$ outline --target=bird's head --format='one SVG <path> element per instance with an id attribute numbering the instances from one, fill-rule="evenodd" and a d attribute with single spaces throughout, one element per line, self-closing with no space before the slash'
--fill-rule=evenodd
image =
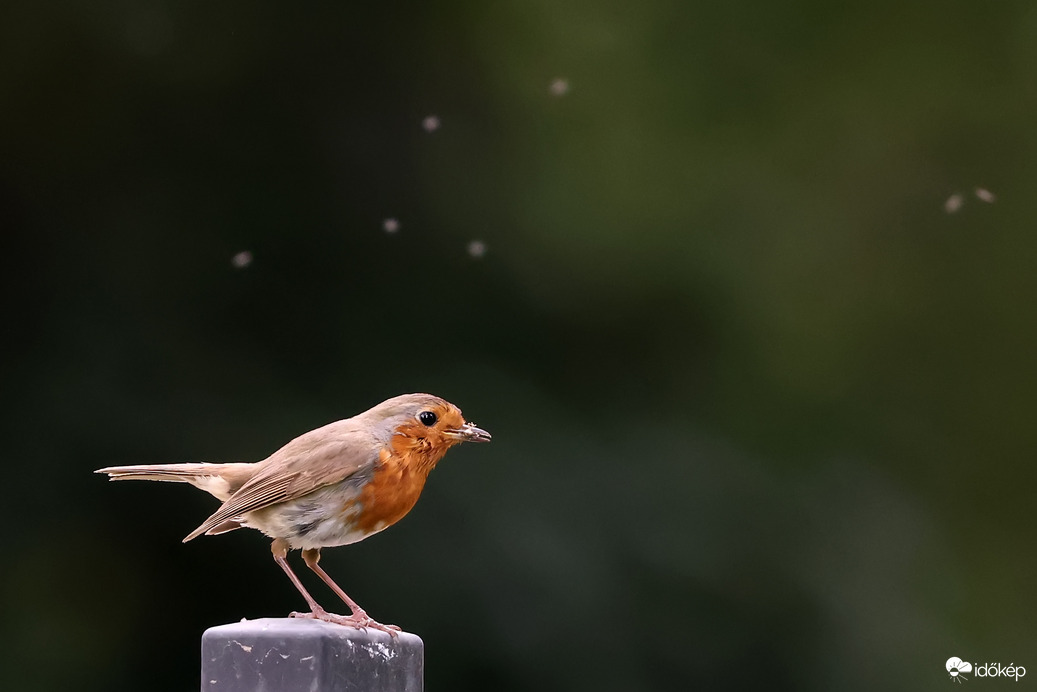
<path id="1" fill-rule="evenodd" d="M 442 398 L 428 394 L 409 394 L 393 397 L 361 415 L 372 418 L 372 423 L 381 428 L 383 440 L 398 454 L 419 454 L 430 469 L 453 446 L 462 442 L 490 442 L 491 436 L 488 432 L 465 420 L 460 409 Z"/>

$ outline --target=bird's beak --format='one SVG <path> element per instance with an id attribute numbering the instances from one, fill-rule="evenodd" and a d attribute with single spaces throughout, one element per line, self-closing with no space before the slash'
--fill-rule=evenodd
<path id="1" fill-rule="evenodd" d="M 486 431 L 477 427 L 472 423 L 465 423 L 460 429 L 450 429 L 445 431 L 445 435 L 460 442 L 487 442 L 491 441 L 491 435 Z"/>

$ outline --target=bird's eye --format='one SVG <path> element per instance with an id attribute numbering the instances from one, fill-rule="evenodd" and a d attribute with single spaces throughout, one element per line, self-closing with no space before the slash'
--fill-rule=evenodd
<path id="1" fill-rule="evenodd" d="M 422 411 L 418 416 L 419 421 L 426 426 L 432 427 L 437 421 L 437 415 L 431 411 Z"/>

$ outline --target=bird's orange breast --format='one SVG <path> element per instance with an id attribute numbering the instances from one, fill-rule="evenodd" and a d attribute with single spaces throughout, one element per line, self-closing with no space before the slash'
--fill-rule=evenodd
<path id="1" fill-rule="evenodd" d="M 369 482 L 365 484 L 358 497 L 343 510 L 348 512 L 357 504 L 361 508 L 352 521 L 353 528 L 367 535 L 377 532 L 397 522 L 410 511 L 418 500 L 427 478 L 428 469 L 410 454 L 398 454 L 387 449 L 381 452 L 379 461 Z"/>

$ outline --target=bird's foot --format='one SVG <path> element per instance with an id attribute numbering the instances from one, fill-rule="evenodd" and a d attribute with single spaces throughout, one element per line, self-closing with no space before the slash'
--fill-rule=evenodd
<path id="1" fill-rule="evenodd" d="M 338 615 L 319 609 L 309 613 L 293 612 L 289 615 L 294 618 L 302 618 L 313 619 L 340 625 L 363 629 L 369 628 L 385 632 L 394 637 L 401 631 L 400 627 L 393 625 L 386 625 L 378 622 L 369 617 L 364 610 L 359 610 L 348 616 Z"/>

